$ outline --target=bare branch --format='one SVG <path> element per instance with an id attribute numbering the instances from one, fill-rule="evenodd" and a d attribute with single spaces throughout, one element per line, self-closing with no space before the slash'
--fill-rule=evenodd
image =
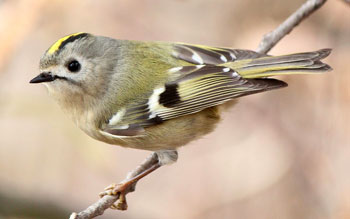
<path id="1" fill-rule="evenodd" d="M 343 0 L 343 2 L 349 5 L 350 5 L 350 0 Z"/>
<path id="2" fill-rule="evenodd" d="M 115 202 L 119 200 L 120 194 L 116 194 L 118 195 L 106 195 L 101 198 L 96 202 L 90 206 L 86 209 L 77 214 L 78 213 L 72 213 L 70 217 L 70 219 L 86 219 L 93 218 L 97 216 L 102 215 L 106 209 L 110 208 Z M 149 157 L 148 156 L 142 164 L 141 164 L 135 169 L 127 174 L 127 177 L 121 182 L 127 181 L 140 174 L 153 165 L 158 162 L 158 157 L 156 153 L 152 153 Z M 130 192 L 134 192 L 134 186 L 136 185 L 131 185 L 129 189 L 127 189 L 127 191 L 125 195 Z"/>
<path id="3" fill-rule="evenodd" d="M 114 196 L 108 195 L 107 195 L 103 197 L 83 211 L 77 214 L 78 213 L 73 213 L 71 214 L 70 219 L 84 219 L 93 218 L 103 214 L 106 209 L 110 207 L 118 200 L 119 196 L 119 195 Z"/>
<path id="4" fill-rule="evenodd" d="M 295 27 L 302 21 L 319 8 L 327 1 L 325 0 L 307 0 L 302 6 L 273 31 L 265 35 L 259 45 L 257 52 L 266 53 L 272 48 L 286 35 L 291 32 L 294 27 Z M 104 211 L 112 206 L 115 202 L 119 200 L 120 196 L 119 194 L 115 195 L 106 195 L 93 204 L 83 211 L 79 213 L 72 213 L 69 219 L 84 219 L 93 218 L 97 216 L 102 215 Z M 145 170 L 149 168 L 153 165 L 158 162 L 158 158 L 156 153 L 152 153 L 142 164 L 128 174 L 125 180 L 121 181 L 123 182 L 127 181 L 143 172 Z M 127 192 L 128 193 L 134 191 L 134 186 L 136 185 L 131 185 Z"/>
<path id="5" fill-rule="evenodd" d="M 265 35 L 264 36 L 258 47 L 256 51 L 260 53 L 266 53 L 270 51 L 281 39 L 292 31 L 294 27 L 295 27 L 306 18 L 323 5 L 327 0 L 307 0 L 304 4 L 273 31 Z"/>

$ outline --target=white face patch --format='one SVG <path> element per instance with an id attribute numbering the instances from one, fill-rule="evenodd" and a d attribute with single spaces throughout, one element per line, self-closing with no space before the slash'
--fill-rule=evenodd
<path id="1" fill-rule="evenodd" d="M 51 86 L 48 84 L 50 83 L 44 82 L 46 83 L 41 83 L 44 84 L 47 88 L 48 89 L 50 90 Z"/>
<path id="2" fill-rule="evenodd" d="M 114 115 L 113 115 L 111 119 L 110 119 L 108 124 L 112 126 L 116 125 L 120 120 L 121 122 L 121 120 L 125 113 L 125 108 L 120 110 Z"/>

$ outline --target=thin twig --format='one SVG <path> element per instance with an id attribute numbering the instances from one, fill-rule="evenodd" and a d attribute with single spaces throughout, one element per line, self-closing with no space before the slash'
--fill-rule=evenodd
<path id="1" fill-rule="evenodd" d="M 265 35 L 259 45 L 257 52 L 266 53 L 272 48 L 285 36 L 292 31 L 293 28 L 324 4 L 327 0 L 307 0 L 302 6 L 289 17 L 279 26 L 271 32 Z M 70 217 L 70 219 L 84 219 L 93 218 L 97 216 L 102 215 L 105 210 L 110 207 L 119 199 L 119 195 L 114 196 L 106 195 L 83 211 L 79 213 L 73 213 Z M 127 175 L 126 179 L 122 181 L 126 181 L 137 175 L 141 173 L 146 169 L 147 169 L 155 163 L 159 161 L 156 153 L 152 153 L 141 165 Z M 127 193 L 134 191 L 134 187 L 127 190 Z"/>
<path id="2" fill-rule="evenodd" d="M 281 39 L 292 31 L 294 27 L 295 27 L 302 21 L 323 5 L 327 0 L 309 0 L 304 3 L 304 4 L 273 31 L 265 35 L 264 36 L 258 47 L 256 51 L 260 53 L 266 53 L 270 51 Z"/>
<path id="3" fill-rule="evenodd" d="M 350 0 L 343 0 L 343 2 L 349 5 L 350 5 Z"/>
<path id="4" fill-rule="evenodd" d="M 78 213 L 73 213 L 71 214 L 70 219 L 87 219 L 96 217 L 103 214 L 105 210 L 111 207 L 119 198 L 119 194 L 118 194 L 114 196 L 112 195 L 106 195 L 101 198 L 96 202 L 90 206 L 86 209 Z M 137 168 L 127 174 L 127 176 L 123 181 L 127 181 L 132 178 L 138 175 L 153 165 L 158 162 L 158 157 L 156 153 L 152 153 L 150 156 L 145 159 L 143 163 L 138 166 Z M 129 189 L 126 190 L 126 194 L 134 191 L 134 186 L 136 185 L 132 185 Z"/>

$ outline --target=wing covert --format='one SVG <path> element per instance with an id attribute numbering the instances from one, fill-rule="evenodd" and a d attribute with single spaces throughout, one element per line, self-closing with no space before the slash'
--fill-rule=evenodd
<path id="1" fill-rule="evenodd" d="M 286 83 L 275 79 L 247 79 L 243 78 L 232 69 L 223 66 L 209 65 L 194 65 L 192 66 L 183 66 L 174 68 L 169 70 L 173 73 L 183 75 L 176 80 L 160 85 L 153 90 L 153 93 L 143 100 L 132 104 L 118 111 L 109 121 L 105 128 L 108 133 L 116 135 L 133 135 L 142 133 L 143 128 L 158 124 L 170 119 L 198 112 L 204 109 L 218 105 L 235 98 L 246 95 L 286 86 Z"/>

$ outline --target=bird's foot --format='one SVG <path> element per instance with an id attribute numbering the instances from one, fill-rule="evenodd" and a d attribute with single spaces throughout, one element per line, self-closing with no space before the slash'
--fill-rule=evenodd
<path id="1" fill-rule="evenodd" d="M 177 160 L 178 155 L 176 150 L 164 150 L 162 151 L 158 151 L 150 156 L 138 167 L 133 171 L 129 173 L 126 179 L 121 182 L 117 184 L 116 183 L 112 184 L 105 188 L 105 190 L 99 194 L 100 198 L 101 198 L 107 195 L 116 196 L 118 197 L 117 201 L 111 206 L 112 209 L 121 210 L 127 210 L 128 204 L 127 206 L 126 195 L 130 192 L 134 192 L 137 182 L 141 179 L 157 169 L 163 165 L 170 164 Z"/>
<path id="2" fill-rule="evenodd" d="M 105 188 L 105 191 L 104 191 L 99 194 L 100 198 L 101 198 L 107 195 L 118 196 L 118 200 L 111 207 L 112 209 L 121 210 L 127 210 L 126 194 L 135 190 L 136 183 L 142 178 L 157 169 L 161 166 L 158 161 L 155 164 L 149 167 L 148 168 L 137 175 L 118 184 L 112 184 Z"/>
<path id="3" fill-rule="evenodd" d="M 129 191 L 130 193 L 130 188 L 129 184 L 125 183 L 113 183 L 105 188 L 104 191 L 99 194 L 100 198 L 101 198 L 107 195 L 117 196 L 118 195 L 119 196 L 117 201 L 111 206 L 111 209 L 118 210 L 127 210 L 128 204 L 127 206 L 126 195 Z"/>

